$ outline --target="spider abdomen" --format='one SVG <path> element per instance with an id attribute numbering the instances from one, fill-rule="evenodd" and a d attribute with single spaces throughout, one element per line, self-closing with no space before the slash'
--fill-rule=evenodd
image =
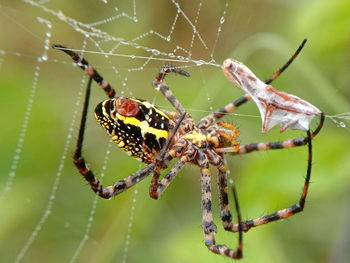
<path id="1" fill-rule="evenodd" d="M 119 97 L 103 101 L 96 106 L 95 111 L 95 117 L 98 122 L 112 138 L 113 141 L 128 154 L 145 163 L 152 163 L 164 145 L 168 135 L 170 124 L 170 120 L 168 116 L 153 105 L 147 101 L 136 99 Z"/>

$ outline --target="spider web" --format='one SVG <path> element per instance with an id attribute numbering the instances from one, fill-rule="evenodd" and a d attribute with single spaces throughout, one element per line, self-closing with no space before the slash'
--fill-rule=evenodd
<path id="1" fill-rule="evenodd" d="M 151 86 L 152 77 L 165 62 L 187 69 L 191 74 L 191 80 L 184 80 L 179 77 L 169 77 L 169 84 L 191 114 L 197 119 L 242 95 L 239 90 L 234 90 L 223 76 L 219 67 L 224 58 L 232 56 L 242 61 L 249 61 L 255 52 L 266 49 L 283 57 L 273 58 L 268 70 L 258 73 L 268 75 L 285 61 L 297 45 L 274 34 L 256 29 L 247 34 L 254 16 L 244 18 L 240 13 L 246 13 L 245 8 L 255 6 L 227 1 L 146 1 L 131 0 L 127 1 L 37 1 L 25 0 L 20 3 L 5 2 L 0 5 L 3 37 L 0 43 L 0 75 L 17 77 L 7 77 L 2 84 L 2 89 L 10 89 L 4 94 L 2 103 L 5 127 L 2 132 L 2 155 L 0 201 L 3 207 L 0 238 L 1 254 L 6 262 L 30 262 L 44 259 L 53 262 L 138 262 L 142 259 L 147 262 L 162 262 L 166 259 L 170 262 L 207 262 L 227 260 L 208 253 L 201 239 L 198 176 L 181 176 L 157 203 L 147 197 L 147 184 L 141 184 L 109 202 L 102 202 L 89 191 L 71 163 L 78 128 L 84 89 L 87 83 L 87 77 L 74 67 L 67 56 L 50 48 L 51 44 L 63 44 L 84 55 L 114 87 L 118 94 L 144 98 L 166 109 L 171 109 L 163 98 Z M 316 83 L 305 93 L 305 99 L 316 96 L 326 112 L 345 112 L 326 116 L 336 125 L 328 124 L 328 134 L 338 134 L 342 145 L 349 142 L 349 103 L 344 93 L 333 82 L 312 61 L 301 56 L 297 65 L 281 85 L 302 74 L 307 84 Z M 114 149 L 114 144 L 107 140 L 92 120 L 88 125 L 84 154 L 99 177 L 107 185 L 143 167 Z M 246 131 L 240 138 L 244 142 L 276 140 L 276 132 L 267 137 L 260 136 L 259 117 L 252 104 L 226 118 Z M 254 188 L 238 188 L 243 192 L 242 203 L 251 205 L 244 217 L 265 213 L 263 202 L 250 203 L 249 193 L 254 193 Z M 348 152 L 335 143 L 326 143 L 324 138 L 323 143 L 333 152 L 337 152 L 340 164 Z M 252 243 L 265 235 L 257 233 L 248 242 L 248 252 L 255 250 L 258 258 L 266 246 L 257 249 Z M 233 246 L 236 237 L 219 230 L 218 239 Z M 300 183 L 299 179 L 286 198 L 286 205 L 295 198 Z M 262 68 L 268 56 L 260 54 L 253 67 Z M 91 101 L 91 108 L 104 98 L 97 89 Z M 249 167 L 235 163 L 235 174 L 240 170 L 250 173 Z M 239 182 L 249 185 L 263 179 L 253 177 Z M 257 156 L 265 161 L 277 155 L 270 153 Z M 337 188 L 344 177 L 339 176 L 331 182 Z M 189 168 L 183 174 L 199 174 L 195 168 Z M 282 200 L 272 203 L 272 210 L 284 204 Z M 346 164 L 338 172 L 341 176 L 350 167 Z M 299 174 L 304 168 L 302 163 L 295 166 Z M 190 203 L 186 193 L 195 192 L 193 198 Z M 329 194 L 329 189 L 320 189 L 323 195 Z M 339 255 L 335 247 L 329 255 Z M 339 234 L 336 242 L 347 239 Z M 276 190 L 277 186 L 271 184 L 270 191 Z M 345 186 L 338 192 L 348 193 Z M 322 151 L 321 146 L 316 146 L 316 151 Z M 259 160 L 254 166 L 259 170 Z M 278 140 L 285 138 L 278 134 Z M 304 154 L 303 149 L 296 154 Z"/>

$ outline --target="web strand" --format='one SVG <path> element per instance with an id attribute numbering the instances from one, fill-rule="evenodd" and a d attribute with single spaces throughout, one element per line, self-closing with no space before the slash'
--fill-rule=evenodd
<path id="1" fill-rule="evenodd" d="M 169 0 L 165 2 L 172 11 L 171 15 L 165 17 L 158 13 L 156 20 L 167 25 L 163 27 L 149 26 L 145 28 L 145 12 L 140 1 L 132 0 L 126 1 L 126 10 L 118 6 L 120 1 L 97 0 L 109 13 L 82 20 L 74 10 L 60 9 L 59 3 L 54 1 L 45 1 L 23 0 L 26 5 L 50 20 L 31 15 L 45 28 L 45 34 L 36 35 L 34 30 L 25 24 L 17 21 L 12 15 L 7 15 L 13 23 L 21 27 L 26 35 L 31 37 L 41 45 L 40 56 L 34 55 L 36 51 L 13 51 L 11 45 L 0 49 L 0 74 L 4 71 L 11 57 L 28 59 L 34 72 L 31 83 L 28 83 L 28 98 L 23 98 L 25 106 L 23 119 L 14 134 L 18 134 L 14 145 L 15 151 L 8 154 L 11 158 L 10 168 L 4 177 L 4 184 L 0 189 L 0 202 L 4 204 L 14 196 L 21 194 L 17 189 L 17 183 L 21 180 L 18 167 L 24 162 L 23 152 L 28 143 L 28 129 L 33 121 L 33 108 L 42 102 L 37 95 L 42 79 L 43 70 L 50 68 L 53 63 L 67 65 L 71 73 L 74 69 L 67 57 L 48 58 L 48 51 L 53 38 L 57 41 L 79 43 L 72 50 L 84 54 L 95 67 L 92 57 L 104 59 L 104 64 L 98 61 L 96 66 L 109 69 L 112 73 L 108 78 L 121 96 L 139 97 L 142 92 L 130 84 L 144 71 L 149 71 L 150 79 L 162 64 L 173 64 L 182 68 L 192 67 L 194 74 L 200 72 L 199 83 L 201 87 L 192 99 L 188 100 L 186 110 L 192 114 L 199 113 L 198 116 L 206 115 L 215 110 L 214 104 L 219 96 L 215 92 L 221 93 L 220 100 L 229 99 L 228 91 L 222 92 L 225 88 L 235 89 L 227 83 L 225 87 L 219 81 L 217 86 L 213 86 L 206 69 L 221 73 L 221 65 L 214 59 L 221 56 L 220 51 L 223 40 L 229 32 L 224 32 L 231 15 L 229 8 L 233 5 L 227 0 L 221 3 L 214 21 L 210 21 L 216 28 L 208 38 L 208 32 L 204 30 L 206 1 L 200 1 L 189 5 L 184 1 Z M 47 188 L 49 193 L 40 197 L 45 200 L 45 204 L 30 227 L 24 240 L 20 245 L 15 262 L 23 262 L 39 249 L 33 245 L 39 243 L 38 236 L 45 236 L 43 229 L 48 227 L 48 221 L 58 203 L 59 191 L 65 194 L 61 181 L 64 175 L 64 169 L 72 154 L 70 150 L 75 141 L 83 91 L 86 85 L 85 75 L 74 93 L 76 99 L 74 108 L 63 113 L 68 124 L 68 128 L 56 141 L 62 144 L 59 157 L 55 161 L 56 169 L 52 171 L 52 183 L 38 182 L 38 189 Z M 120 245 L 124 250 L 111 251 L 112 257 L 123 263 L 132 262 L 133 250 L 137 250 L 135 241 L 139 234 L 138 223 L 144 219 L 136 215 L 136 208 L 142 207 L 148 196 L 138 196 L 138 189 L 146 185 L 134 187 L 130 200 L 130 213 L 125 216 L 127 223 L 124 235 L 118 236 Z M 88 212 L 83 212 L 81 224 L 74 229 L 79 236 L 69 255 L 65 255 L 69 262 L 77 262 L 90 255 L 86 248 L 93 239 L 98 246 L 106 244 L 100 239 L 95 237 L 94 228 L 100 227 L 97 215 L 98 200 L 96 196 L 88 205 Z M 350 132 L 350 111 L 338 114 L 326 116 L 330 124 L 340 128 L 334 130 Z M 101 156 L 102 163 L 101 174 L 102 180 L 107 174 L 107 167 L 115 165 L 110 157 L 111 147 L 115 146 L 110 140 L 105 151 Z M 248 114 L 240 112 L 228 114 L 226 118 L 235 122 L 252 118 L 258 126 L 261 117 L 257 114 Z M 113 29 L 122 23 L 143 29 L 118 36 Z M 63 38 L 56 25 L 73 32 L 77 39 Z M 76 171 L 70 170 L 69 179 L 72 184 L 82 184 L 80 180 L 74 178 Z M 155 91 L 155 95 L 147 93 L 149 101 L 160 99 Z M 165 101 L 160 108 L 174 111 Z M 113 171 L 109 176 L 113 181 L 128 172 L 124 171 L 116 179 Z M 187 34 L 182 40 L 177 39 L 183 29 Z M 131 64 L 119 64 L 114 61 L 125 60 Z M 48 158 L 41 152 L 37 160 Z M 65 215 L 56 214 L 60 219 L 67 220 Z M 75 203 L 79 204 L 80 195 L 76 195 Z M 62 225 L 51 231 L 59 231 L 63 229 Z M 52 103 L 59 103 L 56 98 L 52 98 Z M 63 252 L 58 249 L 53 257 Z M 84 187 L 78 191 L 89 191 Z M 86 138 L 92 142 L 95 138 Z M 55 31 L 51 30 L 54 22 Z M 152 86 L 149 82 L 145 87 Z M 190 82 L 186 87 L 192 87 Z M 153 206 L 160 205 L 152 202 Z M 9 214 L 13 211 L 4 211 Z M 219 91 L 212 92 L 214 88 Z M 136 171 L 137 165 L 132 169 Z M 69 220 L 65 225 L 70 225 Z M 263 45 L 268 46 L 264 41 Z"/>
<path id="2" fill-rule="evenodd" d="M 54 180 L 48 200 L 45 208 L 43 213 L 31 234 L 18 254 L 15 260 L 16 263 L 18 263 L 22 261 L 34 241 L 39 234 L 50 215 L 52 211 L 52 207 L 56 198 L 56 194 L 59 186 L 65 161 L 66 161 L 69 148 L 71 144 L 73 136 L 74 128 L 76 124 L 76 120 L 78 112 L 78 108 L 77 107 L 80 102 L 82 95 L 82 90 L 85 85 L 85 81 L 83 81 L 77 96 L 77 100 L 76 109 L 73 111 L 71 123 L 67 134 L 62 154 L 58 166 L 57 171 L 54 176 Z M 45 51 L 44 56 L 47 60 L 46 52 L 49 48 L 49 39 L 45 43 Z M 51 29 L 51 24 L 48 20 L 44 20 L 49 27 Z M 43 56 L 39 57 L 39 61 L 41 60 Z M 36 79 L 35 83 L 38 81 Z"/>
<path id="3" fill-rule="evenodd" d="M 47 52 L 49 48 L 50 39 L 51 35 L 51 29 L 52 27 L 51 22 L 42 18 L 38 17 L 37 21 L 42 24 L 46 27 L 45 37 L 43 49 L 43 53 L 37 59 L 37 64 L 35 68 L 32 84 L 29 92 L 29 96 L 26 104 L 26 108 L 24 114 L 24 118 L 22 122 L 20 133 L 18 138 L 14 156 L 13 155 L 11 166 L 5 184 L 0 197 L 1 202 L 11 190 L 13 183 L 15 179 L 18 165 L 21 159 L 21 155 L 23 148 L 27 131 L 31 116 L 33 106 L 38 84 L 41 68 L 42 63 L 48 61 Z M 4 51 L 0 53 L 4 55 Z"/>

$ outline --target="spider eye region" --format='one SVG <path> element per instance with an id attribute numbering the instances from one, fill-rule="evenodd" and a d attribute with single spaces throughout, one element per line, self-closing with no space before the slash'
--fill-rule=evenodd
<path id="1" fill-rule="evenodd" d="M 170 121 L 168 116 L 149 102 L 139 99 L 120 97 L 106 100 L 98 104 L 95 109 L 95 117 L 98 122 L 117 145 L 128 154 L 145 163 L 150 163 L 155 160 L 166 141 L 170 127 Z"/>

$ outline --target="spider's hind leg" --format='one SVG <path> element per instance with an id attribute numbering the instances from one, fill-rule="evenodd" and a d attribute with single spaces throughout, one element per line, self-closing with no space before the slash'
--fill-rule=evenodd
<path id="1" fill-rule="evenodd" d="M 91 89 L 92 80 L 93 76 L 90 76 L 86 91 L 82 114 L 78 137 L 75 151 L 73 161 L 80 173 L 84 178 L 90 185 L 92 190 L 102 198 L 109 199 L 114 196 L 126 190 L 145 178 L 154 171 L 154 164 L 151 164 L 146 167 L 127 177 L 117 182 L 113 186 L 103 187 L 103 186 L 86 163 L 84 158 L 82 155 L 82 150 L 84 138 L 87 116 L 88 109 Z"/>
<path id="2" fill-rule="evenodd" d="M 83 58 L 83 57 L 72 50 L 64 46 L 60 45 L 53 45 L 52 48 L 63 51 L 64 52 L 71 57 L 74 62 L 75 63 L 83 70 L 101 87 L 109 98 L 114 98 L 116 94 L 115 90 L 114 90 L 111 86 L 99 73 L 95 68 L 90 65 L 88 61 Z"/>

